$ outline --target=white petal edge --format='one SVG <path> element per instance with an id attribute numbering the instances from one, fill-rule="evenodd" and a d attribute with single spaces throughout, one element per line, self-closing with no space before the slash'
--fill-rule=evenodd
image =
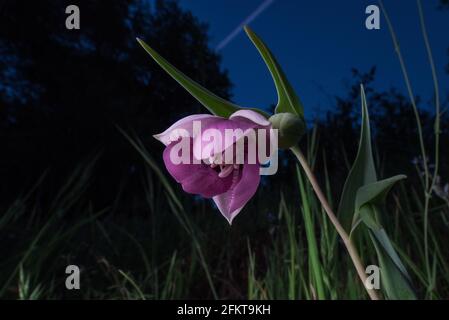
<path id="1" fill-rule="evenodd" d="M 170 138 L 173 132 L 177 129 L 182 129 L 187 130 L 190 136 L 193 136 L 192 129 L 193 131 L 193 121 L 201 121 L 205 119 L 218 118 L 216 116 L 208 114 L 199 114 L 195 115 L 191 115 L 181 119 L 176 122 L 163 132 L 152 136 L 161 142 L 166 146 L 170 144 L 171 140 Z"/>
<path id="2" fill-rule="evenodd" d="M 223 198 L 224 197 L 226 196 L 226 193 L 225 193 L 213 197 L 213 200 L 217 206 L 219 210 L 225 219 L 228 221 L 229 225 L 232 225 L 232 222 L 234 218 L 238 215 L 243 208 L 243 206 L 235 210 L 231 213 L 229 212 L 225 206 L 225 202 Z"/>
<path id="3" fill-rule="evenodd" d="M 268 126 L 271 124 L 264 116 L 259 113 L 255 111 L 249 110 L 238 110 L 231 115 L 229 119 L 233 119 L 239 117 L 247 119 L 259 125 L 264 126 Z"/>

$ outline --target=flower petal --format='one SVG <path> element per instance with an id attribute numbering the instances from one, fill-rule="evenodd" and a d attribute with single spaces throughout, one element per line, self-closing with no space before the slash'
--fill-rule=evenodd
<path id="1" fill-rule="evenodd" d="M 225 150 L 233 146 L 238 140 L 242 139 L 246 136 L 250 136 L 251 132 L 255 129 L 261 128 L 258 124 L 241 117 L 238 117 L 233 120 L 223 119 L 207 122 L 202 128 L 201 136 L 194 137 L 193 155 L 198 159 L 206 159 L 214 155 L 219 155 Z M 233 135 L 226 134 L 226 130 L 232 130 Z"/>
<path id="2" fill-rule="evenodd" d="M 242 120 L 242 118 L 248 120 L 252 121 L 252 122 L 264 127 L 266 126 L 270 126 L 270 123 L 264 116 L 257 112 L 250 110 L 245 110 L 247 109 L 243 110 L 239 110 L 235 112 L 231 115 L 229 119 L 234 120 L 238 120 L 238 119 Z"/>
<path id="3" fill-rule="evenodd" d="M 222 118 L 207 114 L 200 114 L 196 115 L 191 115 L 183 118 L 179 120 L 163 132 L 159 134 L 152 136 L 167 146 L 173 141 L 172 137 L 176 135 L 176 130 L 181 129 L 186 130 L 190 137 L 193 137 L 193 121 L 201 121 L 202 126 L 207 124 L 211 120 L 216 119 L 220 119 Z"/>
<path id="4" fill-rule="evenodd" d="M 260 181 L 260 177 L 259 172 L 260 166 L 256 164 L 252 165 L 250 164 L 246 164 L 242 166 L 241 172 L 237 176 L 233 174 L 233 184 L 227 192 L 214 196 L 213 199 L 221 213 L 228 221 L 231 225 L 233 220 L 243 207 L 253 196 L 256 192 Z"/>
<path id="5" fill-rule="evenodd" d="M 163 151 L 163 160 L 168 171 L 177 182 L 181 184 L 184 191 L 188 193 L 200 195 L 205 198 L 209 198 L 227 192 L 232 184 L 232 175 L 222 178 L 218 177 L 218 172 L 207 165 L 203 163 L 198 164 L 194 164 L 192 154 L 190 154 L 190 160 L 189 164 L 175 164 L 171 159 L 170 154 L 176 143 L 172 143 Z"/>

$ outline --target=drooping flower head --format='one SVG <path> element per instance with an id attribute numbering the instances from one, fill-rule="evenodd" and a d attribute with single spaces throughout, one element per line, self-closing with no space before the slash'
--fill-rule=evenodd
<path id="1" fill-rule="evenodd" d="M 220 211 L 230 224 L 235 217 L 256 192 L 260 181 L 260 174 L 261 160 L 256 154 L 264 154 L 268 157 L 272 151 L 267 152 L 269 137 L 271 124 L 267 119 L 258 113 L 250 110 L 239 110 L 231 115 L 229 119 L 206 114 L 192 115 L 179 120 L 162 133 L 154 136 L 166 146 L 163 155 L 164 162 L 168 171 L 177 182 L 181 184 L 184 191 L 192 194 L 196 194 L 206 198 L 212 198 Z"/>
<path id="2" fill-rule="evenodd" d="M 166 146 L 163 158 L 168 171 L 186 192 L 200 195 L 206 198 L 212 198 L 223 215 L 230 223 L 255 193 L 259 184 L 261 170 L 266 174 L 275 174 L 277 167 L 277 147 L 289 148 L 296 144 L 305 131 L 304 114 L 302 104 L 270 50 L 254 32 L 245 26 L 245 31 L 260 53 L 272 76 L 278 95 L 278 100 L 275 110 L 275 115 L 271 116 L 261 111 L 266 117 L 257 112 L 240 107 L 214 94 L 178 70 L 142 40 L 136 39 L 151 57 L 177 82 L 214 115 L 205 114 L 189 116 L 178 121 L 165 131 L 155 136 L 159 140 Z M 270 171 L 260 167 L 270 160 Z M 274 155 L 276 165 L 274 171 L 271 165 L 271 160 Z M 228 130 L 239 131 L 234 135 L 225 135 Z M 196 130 L 195 123 L 200 123 L 200 129 Z M 279 145 L 276 135 L 279 129 Z M 203 139 L 204 135 L 213 139 Z M 269 133 L 263 131 L 269 129 Z"/>

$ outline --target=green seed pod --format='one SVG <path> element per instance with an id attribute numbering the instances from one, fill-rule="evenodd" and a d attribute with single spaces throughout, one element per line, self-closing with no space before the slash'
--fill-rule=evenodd
<path id="1" fill-rule="evenodd" d="M 280 149 L 286 149 L 291 147 L 297 144 L 305 132 L 305 124 L 303 119 L 292 113 L 277 113 L 270 117 L 269 120 L 272 124 L 272 128 L 278 129 L 278 145 Z"/>

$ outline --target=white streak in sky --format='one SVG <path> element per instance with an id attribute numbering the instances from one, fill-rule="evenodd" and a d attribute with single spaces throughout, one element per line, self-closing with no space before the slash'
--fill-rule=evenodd
<path id="1" fill-rule="evenodd" d="M 276 0 L 264 0 L 259 6 L 259 7 L 240 23 L 238 27 L 235 29 L 225 38 L 217 45 L 216 50 L 217 51 L 221 50 L 222 49 L 230 43 L 239 33 L 243 28 L 244 26 L 249 24 L 250 23 L 255 19 L 266 9 Z"/>

